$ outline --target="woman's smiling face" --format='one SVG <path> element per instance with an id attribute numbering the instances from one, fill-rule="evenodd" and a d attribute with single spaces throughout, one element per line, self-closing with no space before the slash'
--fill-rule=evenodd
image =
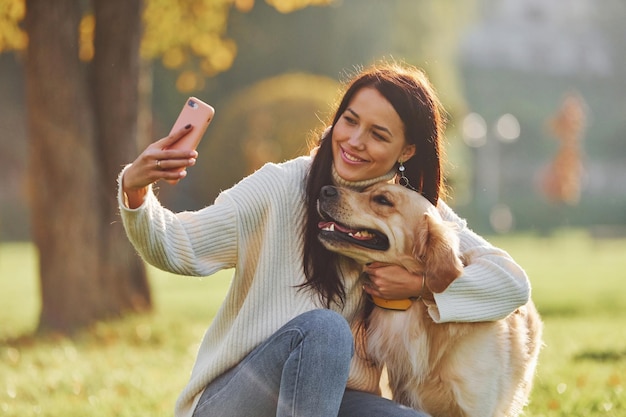
<path id="1" fill-rule="evenodd" d="M 356 92 L 347 107 L 334 126 L 332 136 L 333 162 L 338 175 L 345 180 L 353 182 L 376 178 L 386 174 L 392 170 L 396 162 L 408 160 L 415 153 L 415 145 L 407 145 L 404 133 L 404 124 L 390 102 L 374 88 L 366 87 Z"/>

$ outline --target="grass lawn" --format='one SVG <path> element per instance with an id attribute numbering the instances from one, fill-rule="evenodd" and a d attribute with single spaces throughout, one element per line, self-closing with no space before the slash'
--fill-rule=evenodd
<path id="1" fill-rule="evenodd" d="M 61 336 L 34 337 L 30 335 L 36 325 L 39 306 L 35 252 L 30 244 L 0 244 L 0 415 L 7 417 L 48 416 L 80 417 L 171 416 L 176 397 L 186 382 L 200 338 L 217 309 L 229 282 L 230 272 L 226 271 L 204 279 L 178 277 L 151 269 L 150 275 L 155 301 L 155 313 L 95 325 L 71 339 Z M 521 235 L 493 237 L 492 242 L 510 252 L 527 271 L 533 284 L 533 297 L 545 321 L 544 339 L 546 345 L 542 353 L 531 404 L 526 411 L 526 416 L 626 416 L 626 396 L 623 391 L 626 379 L 626 240 L 594 241 L 581 231 L 565 231 L 549 238 Z"/>

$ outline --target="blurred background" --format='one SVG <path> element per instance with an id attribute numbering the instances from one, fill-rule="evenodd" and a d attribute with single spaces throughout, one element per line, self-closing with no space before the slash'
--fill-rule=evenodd
<path id="1" fill-rule="evenodd" d="M 148 109 L 152 117 L 145 135 L 150 141 L 166 135 L 186 97 L 192 94 L 212 104 L 218 112 L 200 148 L 201 158 L 180 187 L 162 187 L 161 194 L 167 205 L 177 210 L 198 208 L 212 202 L 217 193 L 267 161 L 280 161 L 305 152 L 311 133 L 326 121 L 347 73 L 383 58 L 391 58 L 424 68 L 434 83 L 448 112 L 448 181 L 451 187 L 451 203 L 479 233 L 532 230 L 544 234 L 563 226 L 585 227 L 594 234 L 626 234 L 626 50 L 622 44 L 626 37 L 626 6 L 622 1 L 560 0 L 474 0 L 470 1 L 338 0 L 285 13 L 264 2 L 240 1 L 221 13 L 218 35 L 208 38 L 205 53 L 192 45 L 165 46 L 144 60 L 143 78 L 153 88 Z M 0 57 L 0 240 L 21 241 L 32 238 L 27 181 L 29 166 L 23 62 L 23 52 L 5 51 Z M 132 161 L 137 154 L 127 154 L 118 165 Z M 153 19 L 168 19 L 166 14 Z"/>

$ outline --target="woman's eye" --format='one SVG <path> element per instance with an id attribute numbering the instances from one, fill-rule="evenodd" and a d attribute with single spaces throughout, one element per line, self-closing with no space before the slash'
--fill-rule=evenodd
<path id="1" fill-rule="evenodd" d="M 389 200 L 383 195 L 375 195 L 373 199 L 377 204 L 393 207 L 393 203 Z"/>
<path id="2" fill-rule="evenodd" d="M 386 137 L 382 135 L 377 133 L 373 133 L 374 138 L 380 141 L 387 141 L 387 139 Z"/>
<path id="3" fill-rule="evenodd" d="M 348 116 L 344 116 L 344 120 L 349 124 L 356 124 L 356 120 L 352 117 Z"/>

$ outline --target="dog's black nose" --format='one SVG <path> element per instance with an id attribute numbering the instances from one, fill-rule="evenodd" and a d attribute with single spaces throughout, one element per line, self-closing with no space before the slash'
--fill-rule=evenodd
<path id="1" fill-rule="evenodd" d="M 323 186 L 321 190 L 321 195 L 324 197 L 333 198 L 331 197 L 336 197 L 338 194 L 336 187 L 332 186 Z"/>

